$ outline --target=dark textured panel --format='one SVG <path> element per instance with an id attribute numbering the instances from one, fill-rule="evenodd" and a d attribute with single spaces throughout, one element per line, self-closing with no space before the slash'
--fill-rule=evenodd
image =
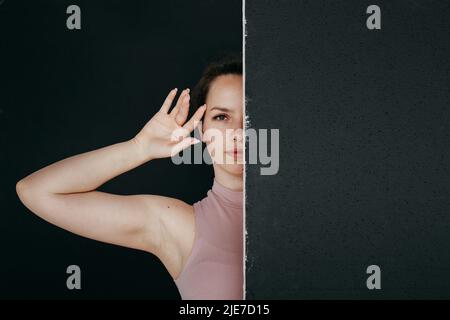
<path id="1" fill-rule="evenodd" d="M 280 128 L 280 172 L 274 176 L 260 176 L 258 166 L 249 166 L 247 172 L 247 299 L 278 298 L 450 298 L 450 236 L 449 73 L 450 69 L 449 2 L 441 1 L 270 1 L 246 1 L 247 32 L 246 43 L 246 85 L 251 128 Z M 380 5 L 382 12 L 382 30 L 370 31 L 365 27 L 366 7 L 372 4 Z M 371 291 L 366 288 L 366 267 L 372 264 L 380 265 L 382 271 L 381 290 Z"/>

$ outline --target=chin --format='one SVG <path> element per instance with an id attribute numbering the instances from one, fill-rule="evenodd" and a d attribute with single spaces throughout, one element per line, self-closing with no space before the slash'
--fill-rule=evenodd
<path id="1" fill-rule="evenodd" d="M 229 165 L 224 165 L 224 169 L 229 173 L 238 176 L 243 176 L 244 166 L 243 164 L 227 164 Z"/>
<path id="2" fill-rule="evenodd" d="M 229 174 L 236 176 L 243 177 L 244 170 L 244 166 L 242 158 L 234 159 L 225 153 L 224 154 L 222 159 L 214 159 L 215 165 L 219 166 L 221 169 Z"/>

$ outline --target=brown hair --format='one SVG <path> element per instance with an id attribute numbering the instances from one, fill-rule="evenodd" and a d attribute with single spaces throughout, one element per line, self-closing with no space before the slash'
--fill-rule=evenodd
<path id="1" fill-rule="evenodd" d="M 196 108 L 202 105 L 206 102 L 207 95 L 209 91 L 210 86 L 214 79 L 222 75 L 233 74 L 242 75 L 243 71 L 242 62 L 242 58 L 241 54 L 237 53 L 228 54 L 213 62 L 207 65 L 199 81 L 193 90 L 191 97 L 192 105 Z"/>

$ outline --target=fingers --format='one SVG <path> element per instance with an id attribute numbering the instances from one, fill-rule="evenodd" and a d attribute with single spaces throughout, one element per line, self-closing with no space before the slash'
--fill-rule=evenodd
<path id="1" fill-rule="evenodd" d="M 189 103 L 190 97 L 188 92 L 185 96 L 183 101 L 179 108 L 175 118 L 176 123 L 180 126 L 182 126 L 186 121 L 189 111 Z"/>
<path id="2" fill-rule="evenodd" d="M 186 137 L 188 138 L 185 138 L 174 146 L 171 151 L 171 156 L 173 156 L 177 154 L 183 150 L 191 145 L 193 145 L 201 142 L 201 141 L 195 138 L 191 137 Z"/>
<path id="3" fill-rule="evenodd" d="M 183 127 L 186 131 L 190 133 L 191 132 L 197 127 L 204 114 L 206 110 L 206 104 L 203 105 L 199 107 L 191 118 Z"/>
<path id="4" fill-rule="evenodd" d="M 160 111 L 166 113 L 168 112 L 173 101 L 176 95 L 177 89 L 178 88 L 175 88 L 171 90 L 165 100 L 161 108 L 160 107 Z"/>
<path id="5" fill-rule="evenodd" d="M 179 110 L 183 104 L 186 104 L 185 97 L 187 94 L 188 96 L 190 91 L 188 87 L 187 89 L 183 90 L 179 97 L 175 106 L 172 110 L 171 109 L 170 116 L 173 118 L 175 118 Z"/>

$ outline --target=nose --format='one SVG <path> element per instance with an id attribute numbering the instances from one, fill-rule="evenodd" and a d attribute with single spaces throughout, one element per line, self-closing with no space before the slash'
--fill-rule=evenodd
<path id="1" fill-rule="evenodd" d="M 238 129 L 233 130 L 232 137 L 233 141 L 236 142 L 242 142 L 243 138 L 243 132 L 242 128 L 238 128 Z"/>

